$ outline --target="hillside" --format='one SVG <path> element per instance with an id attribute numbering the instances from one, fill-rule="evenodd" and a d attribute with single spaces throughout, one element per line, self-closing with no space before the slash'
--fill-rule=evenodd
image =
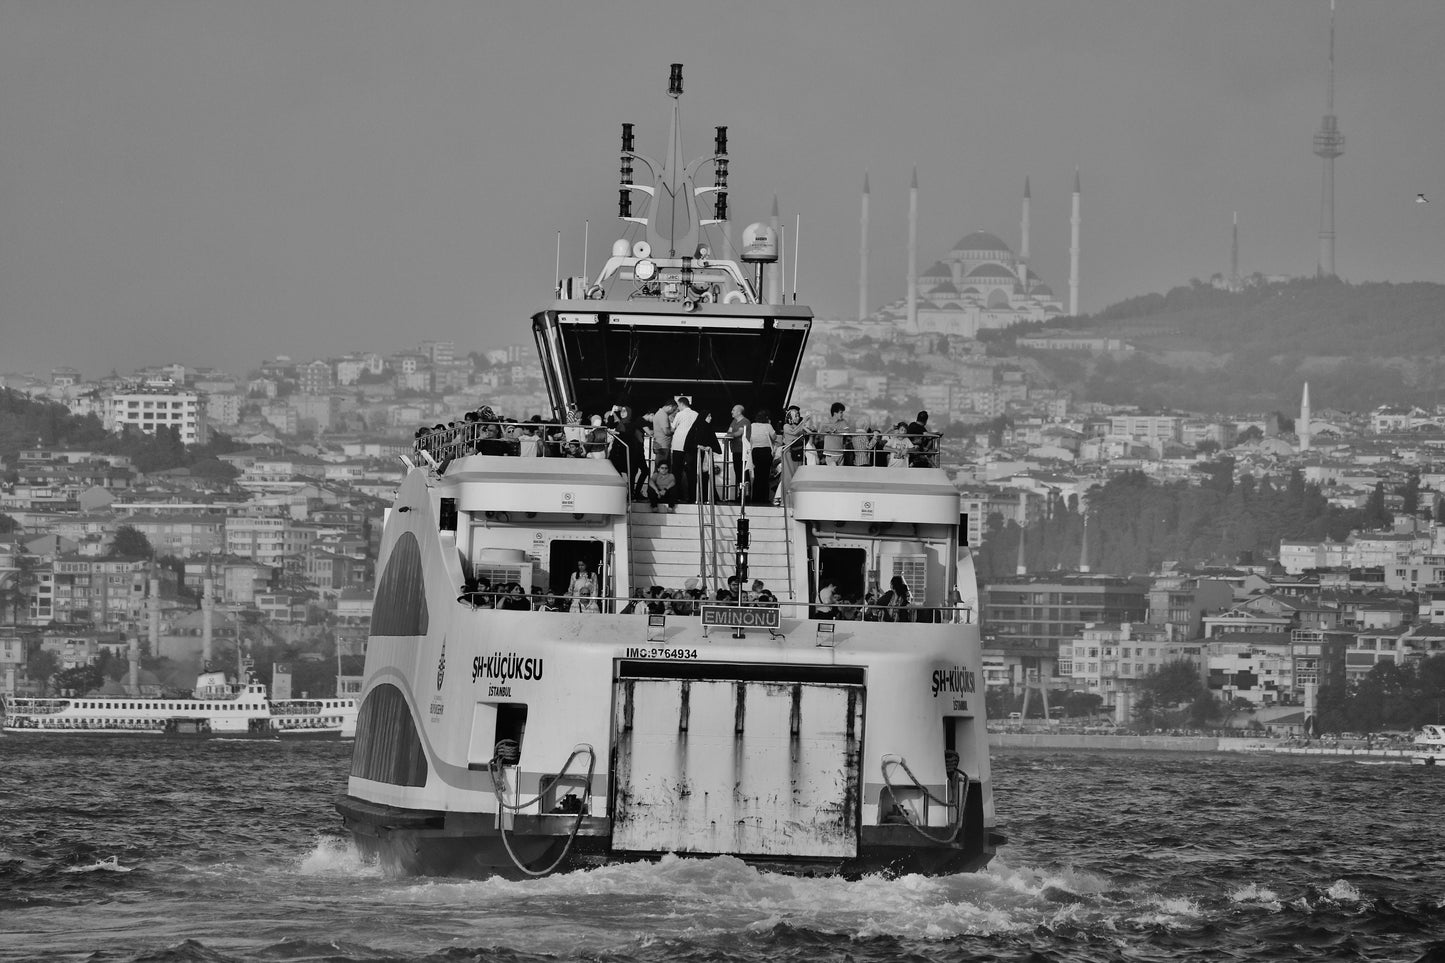
<path id="1" fill-rule="evenodd" d="M 1438 348 L 1445 326 L 1445 285 L 1421 282 L 1351 284 L 1334 279 L 1307 278 L 1272 284 L 1260 283 L 1235 294 L 1199 284 L 1128 299 L 1089 317 L 1058 320 L 1052 326 L 1125 340 L 1138 349 L 1130 358 L 1080 362 L 1078 355 L 1052 360 L 1046 352 L 1031 352 L 1059 386 L 1074 388 L 1081 400 L 1198 410 L 1293 410 L 1304 382 L 1309 380 L 1314 406 L 1363 411 L 1386 403 L 1432 405 L 1445 399 L 1445 362 Z"/>

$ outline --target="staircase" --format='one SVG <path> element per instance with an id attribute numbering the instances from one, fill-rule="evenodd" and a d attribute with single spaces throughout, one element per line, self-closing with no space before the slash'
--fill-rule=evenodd
<path id="1" fill-rule="evenodd" d="M 707 543 L 699 547 L 698 506 L 681 504 L 673 514 L 660 507 L 657 513 L 650 513 L 645 505 L 634 505 L 631 517 L 632 587 L 645 589 L 655 584 L 671 589 L 682 589 L 688 579 L 701 577 L 703 564 L 713 565 L 715 539 L 717 570 L 709 581 L 710 595 L 735 572 L 737 519 L 742 512 L 737 504 L 719 504 L 714 508 L 703 506 L 705 523 L 716 517 L 716 530 L 707 530 Z M 770 506 L 748 506 L 749 532 L 748 580 L 761 579 L 778 600 L 789 600 L 789 561 L 783 508 Z M 700 561 L 705 550 L 706 562 Z"/>

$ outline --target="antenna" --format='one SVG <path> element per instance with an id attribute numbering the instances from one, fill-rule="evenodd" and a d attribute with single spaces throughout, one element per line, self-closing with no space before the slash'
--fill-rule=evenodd
<path id="1" fill-rule="evenodd" d="M 554 276 L 559 294 L 561 290 L 560 259 L 561 241 L 561 231 L 556 231 L 556 248 Z"/>
<path id="2" fill-rule="evenodd" d="M 583 283 L 585 287 L 588 274 L 587 266 L 588 260 L 588 250 L 589 238 L 590 220 L 584 218 L 584 247 L 582 263 L 582 269 Z"/>
<path id="3" fill-rule="evenodd" d="M 793 297 L 793 302 L 797 303 L 797 279 L 799 252 L 800 230 L 800 214 L 795 216 L 795 253 L 793 265 L 793 283 L 792 287 Z"/>

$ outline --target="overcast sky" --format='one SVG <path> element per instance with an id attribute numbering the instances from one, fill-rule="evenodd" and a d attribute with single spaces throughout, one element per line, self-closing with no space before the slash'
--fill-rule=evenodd
<path id="1" fill-rule="evenodd" d="M 919 266 L 923 270 L 970 230 L 992 230 L 1017 249 L 1022 180 L 1032 178 L 1034 267 L 1062 296 L 1067 294 L 1069 194 L 1076 164 L 1083 177 L 1082 310 L 1228 269 L 1231 211 L 1239 211 L 1243 272 L 1314 273 L 1322 164 L 1310 151 L 1324 109 L 1329 0 L 1169 0 L 708 3 L 482 2 L 478 0 L 0 0 L 0 373 L 72 365 L 88 377 L 168 360 L 244 371 L 276 353 L 302 358 L 452 339 L 461 351 L 531 339 L 526 319 L 551 299 L 556 231 L 563 231 L 564 274 L 582 272 L 583 219 L 591 219 L 591 271 L 618 230 L 615 189 L 619 123 L 636 123 L 639 151 L 661 154 L 669 122 L 668 63 L 685 64 L 684 145 L 690 157 L 710 149 L 712 126 L 730 126 L 734 225 L 765 217 L 776 192 L 787 224 L 802 216 L 799 298 L 823 316 L 856 315 L 860 187 L 866 170 L 872 183 L 871 306 L 903 296 L 908 186 L 914 164 L 921 180 Z M 1336 107 L 1347 148 L 1337 163 L 1337 270 L 1349 280 L 1445 280 L 1445 3 L 1435 0 L 1345 0 L 1338 12 Z"/>

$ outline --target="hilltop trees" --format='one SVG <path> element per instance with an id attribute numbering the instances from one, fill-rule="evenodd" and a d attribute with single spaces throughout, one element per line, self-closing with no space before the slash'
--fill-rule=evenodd
<path id="1" fill-rule="evenodd" d="M 1316 485 L 1306 483 L 1297 469 L 1284 478 L 1243 476 L 1235 482 L 1233 461 L 1227 457 L 1197 465 L 1201 483 L 1159 482 L 1138 471 L 1123 473 L 1088 491 L 1088 563 L 1093 571 L 1124 575 L 1157 571 L 1166 560 L 1184 565 L 1233 564 L 1247 553 L 1259 557 L 1275 554 L 1282 538 L 1343 540 L 1353 530 L 1384 527 L 1389 519 L 1381 487 L 1364 509 L 1342 509 L 1331 505 Z M 1026 568 L 1031 572 L 1076 571 L 1080 567 L 1085 521 L 1073 500 L 1066 502 L 1055 494 L 1025 529 L 995 513 L 986 520 L 984 544 L 979 556 L 979 571 L 986 580 L 1013 575 L 1022 538 Z"/>

